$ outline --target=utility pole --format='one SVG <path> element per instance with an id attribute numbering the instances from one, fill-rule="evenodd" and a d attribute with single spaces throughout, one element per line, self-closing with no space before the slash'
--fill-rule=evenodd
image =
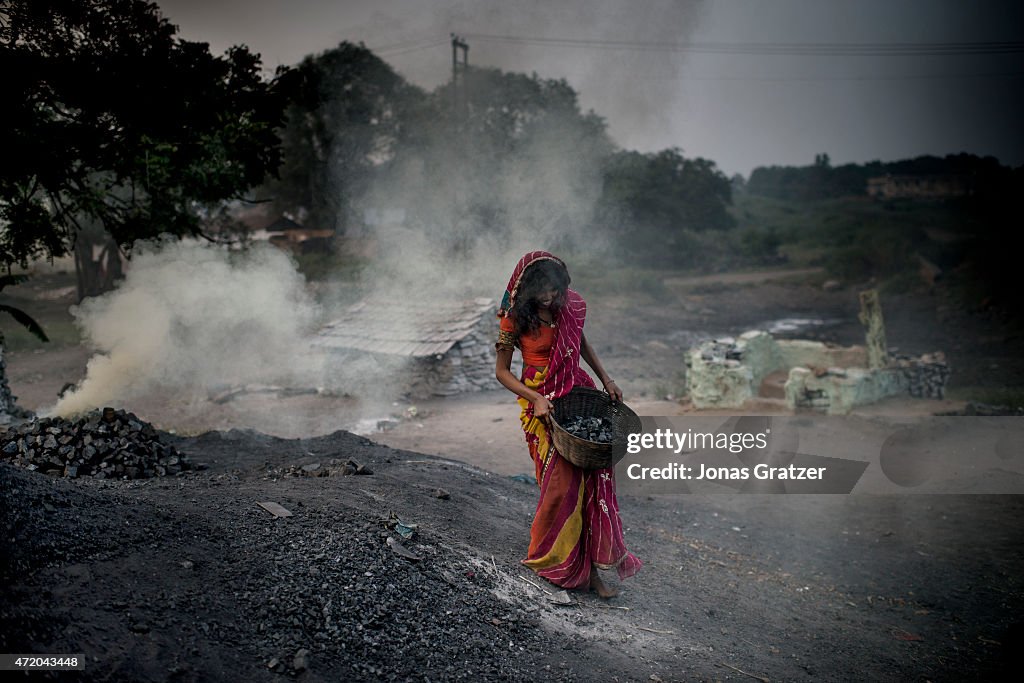
<path id="1" fill-rule="evenodd" d="M 467 80 L 469 47 L 467 42 L 452 32 L 451 36 L 452 56 L 452 100 L 453 112 L 464 122 L 468 104 Z M 461 50 L 461 62 L 458 56 Z"/>
<path id="2" fill-rule="evenodd" d="M 465 209 L 467 202 L 467 191 L 463 185 L 465 160 L 464 140 L 457 139 L 466 134 L 466 128 L 468 120 L 468 43 L 462 38 L 452 32 L 451 36 L 452 56 L 452 127 L 454 160 L 459 168 L 453 173 L 452 192 L 452 216 L 453 224 L 450 233 L 454 241 L 453 248 L 455 253 L 464 255 L 468 252 L 469 237 L 465 223 Z"/>

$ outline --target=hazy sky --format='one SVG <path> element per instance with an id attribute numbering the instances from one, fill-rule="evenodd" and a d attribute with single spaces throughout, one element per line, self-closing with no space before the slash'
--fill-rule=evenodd
<path id="1" fill-rule="evenodd" d="M 1024 53 L 935 55 L 934 44 L 1024 41 L 1024 3 L 957 0 L 761 0 L 567 0 L 157 0 L 169 20 L 178 25 L 184 38 L 209 42 L 216 52 L 239 42 L 262 54 L 265 65 L 294 64 L 307 54 L 325 50 L 344 40 L 365 42 L 413 83 L 430 89 L 451 76 L 450 32 L 468 35 L 470 64 L 567 79 L 580 94 L 581 105 L 605 117 L 616 143 L 646 152 L 676 145 L 688 156 L 712 158 L 725 172 L 747 174 L 755 165 L 809 165 L 817 153 L 828 152 L 834 164 L 965 151 L 994 156 L 1011 165 L 1024 164 L 1024 93 Z M 858 56 L 821 54 L 844 44 L 928 44 L 930 55 Z M 736 48 L 755 44 L 784 44 L 780 54 L 737 54 Z M 675 45 L 725 43 L 714 50 L 680 50 Z M 793 44 L 822 44 L 813 54 L 794 54 Z"/>

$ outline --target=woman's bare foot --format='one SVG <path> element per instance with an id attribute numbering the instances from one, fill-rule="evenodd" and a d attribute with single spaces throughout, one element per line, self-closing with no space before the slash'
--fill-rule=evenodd
<path id="1" fill-rule="evenodd" d="M 590 589 L 598 594 L 602 599 L 609 599 L 616 596 L 618 594 L 618 590 L 606 585 L 601 579 L 596 568 L 592 569 L 590 584 Z"/>

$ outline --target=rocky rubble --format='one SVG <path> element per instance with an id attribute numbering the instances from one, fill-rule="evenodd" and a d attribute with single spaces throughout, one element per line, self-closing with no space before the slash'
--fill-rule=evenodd
<path id="1" fill-rule="evenodd" d="M 334 458 L 325 463 L 318 462 L 302 465 L 294 464 L 277 467 L 267 464 L 264 469 L 264 479 L 276 479 L 282 477 L 319 477 L 357 475 L 373 475 L 373 470 L 364 464 L 359 463 L 351 459 L 343 460 Z"/>
<path id="2" fill-rule="evenodd" d="M 893 363 L 902 369 L 908 385 L 908 392 L 912 397 L 941 399 L 945 397 L 945 388 L 950 372 L 944 352 L 939 351 L 916 357 L 898 354 L 893 354 Z"/>
<path id="3" fill-rule="evenodd" d="M 75 478 L 89 476 L 101 479 L 136 479 L 177 474 L 196 467 L 172 446 L 162 443 L 156 429 L 132 413 L 107 407 L 72 420 L 59 417 L 38 419 L 8 430 L 0 436 L 0 457 L 28 470 Z"/>

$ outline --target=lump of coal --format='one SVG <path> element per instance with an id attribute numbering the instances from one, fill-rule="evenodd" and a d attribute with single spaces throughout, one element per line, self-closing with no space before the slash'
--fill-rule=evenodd
<path id="1" fill-rule="evenodd" d="M 613 425 L 609 418 L 576 416 L 571 418 L 560 424 L 565 430 L 574 436 L 599 443 L 611 443 L 613 439 Z"/>

